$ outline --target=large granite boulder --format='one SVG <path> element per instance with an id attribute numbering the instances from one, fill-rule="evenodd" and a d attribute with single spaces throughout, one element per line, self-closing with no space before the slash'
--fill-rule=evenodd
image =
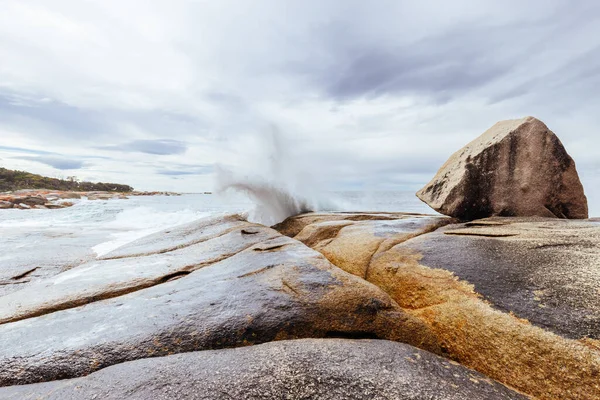
<path id="1" fill-rule="evenodd" d="M 334 266 L 316 251 L 265 226 L 249 223 L 236 216 L 198 221 L 143 238 L 108 254 L 101 260 L 89 262 L 49 278 L 38 281 L 0 298 L 0 386 L 23 384 L 83 376 L 102 368 L 127 361 L 191 351 L 243 346 L 278 340 L 313 337 L 378 338 L 404 342 L 439 353 L 440 349 L 430 328 L 400 307 L 381 289 Z"/>
<path id="2" fill-rule="evenodd" d="M 282 341 L 241 348 L 187 353 L 152 359 L 139 360 L 110 367 L 78 379 L 5 388 L 0 388 L 0 400 L 54 400 L 123 399 L 138 400 L 159 399 L 217 400 L 226 399 L 332 399 L 378 400 L 391 399 L 487 400 L 526 400 L 528 398 L 478 373 L 432 354 L 405 344 L 377 340 L 317 339 Z"/>
<path id="3" fill-rule="evenodd" d="M 476 139 L 451 156 L 428 184 L 416 193 L 419 198 L 440 213 L 464 220 L 471 220 L 494 216 L 536 216 L 573 219 L 584 219 L 588 217 L 587 200 L 573 160 L 567 153 L 557 136 L 542 122 L 532 117 L 499 122 Z"/>
<path id="4" fill-rule="evenodd" d="M 492 378 L 540 399 L 583 399 L 600 398 L 600 241 L 600 223 L 593 221 L 503 218 L 480 220 L 465 224 L 451 224 L 451 218 L 399 215 L 393 221 L 388 213 L 379 221 L 372 215 L 360 221 L 359 214 L 314 213 L 290 218 L 276 227 L 319 251 L 338 267 L 363 278 L 383 289 L 404 309 L 422 321 L 434 331 L 439 345 L 447 356 Z"/>

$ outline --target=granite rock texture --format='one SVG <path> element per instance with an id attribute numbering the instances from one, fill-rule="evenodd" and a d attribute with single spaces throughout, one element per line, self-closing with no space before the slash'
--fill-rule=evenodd
<path id="1" fill-rule="evenodd" d="M 494 218 L 459 224 L 449 218 L 399 215 L 395 221 L 388 218 L 362 220 L 353 215 L 352 220 L 344 219 L 348 214 L 315 213 L 292 217 L 277 227 L 319 251 L 337 266 L 369 281 L 387 292 L 398 305 L 422 321 L 434 331 L 439 345 L 446 356 L 534 397 L 544 399 L 568 398 L 573 399 L 600 398 L 600 357 L 598 313 L 600 309 L 600 224 L 596 221 L 576 221 L 536 218 Z"/>
<path id="2" fill-rule="evenodd" d="M 0 303 L 0 386 L 4 386 L 78 377 L 108 366 L 132 360 L 192 351 L 251 345 L 276 340 L 314 337 L 380 338 L 404 342 L 439 353 L 439 348 L 429 328 L 418 319 L 399 307 L 379 288 L 334 266 L 316 251 L 265 226 L 249 223 L 236 216 L 203 220 L 143 238 L 106 255 L 104 259 L 86 263 L 1 298 Z"/>
<path id="3" fill-rule="evenodd" d="M 163 399 L 215 400 L 228 399 L 332 399 L 380 400 L 389 399 L 469 400 L 520 400 L 526 397 L 476 372 L 437 356 L 405 344 L 379 340 L 317 339 L 288 340 L 241 348 L 187 353 L 152 359 L 134 361 L 110 367 L 82 378 L 38 384 L 0 388 L 0 400 L 51 400 L 128 399 L 132 400 Z"/>
<path id="4" fill-rule="evenodd" d="M 587 200 L 573 160 L 568 154 L 557 136 L 542 122 L 532 117 L 499 122 L 476 139 L 451 156 L 427 185 L 416 193 L 419 198 L 440 213 L 464 220 L 473 220 L 493 216 L 535 216 L 574 219 L 588 219 Z"/>

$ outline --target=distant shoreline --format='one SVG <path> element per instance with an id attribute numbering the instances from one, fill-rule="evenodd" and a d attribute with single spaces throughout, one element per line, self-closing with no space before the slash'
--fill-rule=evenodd
<path id="1" fill-rule="evenodd" d="M 78 200 L 85 197 L 88 200 L 99 200 L 128 199 L 128 196 L 179 196 L 182 194 L 177 192 L 149 191 L 137 191 L 119 192 L 97 191 L 68 191 L 41 189 L 23 189 L 21 190 L 0 193 L 0 209 L 57 209 L 66 208 L 74 205 L 76 203 L 68 200 Z"/>

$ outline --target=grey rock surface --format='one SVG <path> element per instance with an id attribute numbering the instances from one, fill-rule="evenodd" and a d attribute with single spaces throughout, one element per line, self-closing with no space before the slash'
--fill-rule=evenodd
<path id="1" fill-rule="evenodd" d="M 34 283 L 58 274 L 82 263 L 94 259 L 96 255 L 91 248 L 99 243 L 106 241 L 107 234 L 91 230 L 86 232 L 76 233 L 72 230 L 62 227 L 50 227 L 46 228 L 14 226 L 10 227 L 0 227 L 0 257 L 1 261 L 0 276 L 0 296 L 5 295 L 24 288 Z"/>
<path id="2" fill-rule="evenodd" d="M 473 284 L 477 292 L 481 294 L 497 308 L 528 320 L 534 324 L 569 338 L 577 339 L 587 337 L 600 339 L 600 222 L 584 220 L 577 221 L 537 218 L 503 218 L 497 217 L 464 224 L 450 225 L 435 232 L 410 240 L 397 248 L 420 253 L 422 257 L 419 263 L 432 268 L 439 268 L 451 271 L 458 277 Z"/>
<path id="3" fill-rule="evenodd" d="M 453 220 L 418 216 L 398 216 L 395 221 L 387 218 L 349 221 L 339 214 L 312 213 L 291 218 L 278 226 L 284 232 L 297 232 L 294 237 L 322 253 L 334 264 L 380 287 L 399 305 L 422 321 L 433 330 L 444 353 L 464 365 L 540 399 L 600 399 L 600 352 L 598 322 L 600 287 L 600 223 L 589 220 L 564 220 L 553 218 L 493 218 L 462 224 L 447 224 Z"/>
<path id="4" fill-rule="evenodd" d="M 0 324 L 37 316 L 90 303 L 98 300 L 111 298 L 156 285 L 186 274 L 236 254 L 252 245 L 280 236 L 274 230 L 229 217 L 214 226 L 212 218 L 173 229 L 193 234 L 160 234 L 158 241 L 153 235 L 123 247 L 119 254 L 123 255 L 128 251 L 135 253 L 144 243 L 155 251 L 148 255 L 141 257 L 106 258 L 85 263 L 60 274 L 31 284 L 22 290 L 0 297 Z M 176 250 L 163 252 L 165 246 L 169 246 Z"/>
<path id="5" fill-rule="evenodd" d="M 4 388 L 0 388 L 0 399 L 23 400 L 151 399 L 203 399 L 296 399 L 435 400 L 476 400 L 525 399 L 528 398 L 478 373 L 434 355 L 405 344 L 377 340 L 305 339 L 304 340 L 282 341 L 242 348 L 196 352 L 130 362 L 110 367 L 78 379 Z"/>
<path id="6" fill-rule="evenodd" d="M 82 376 L 111 365 L 137 359 L 191 351 L 241 346 L 289 338 L 316 337 L 359 337 L 382 338 L 411 343 L 437 352 L 438 348 L 429 329 L 423 323 L 400 308 L 381 289 L 335 267 L 317 252 L 264 226 L 255 226 L 234 218 L 224 217 L 221 224 L 197 222 L 182 228 L 141 239 L 114 253 L 121 257 L 91 263 L 56 276 L 38 286 L 41 295 L 35 296 L 35 290 L 11 293 L 10 301 L 3 303 L 5 318 L 16 315 L 21 320 L 0 324 L 0 386 L 38 382 Z"/>

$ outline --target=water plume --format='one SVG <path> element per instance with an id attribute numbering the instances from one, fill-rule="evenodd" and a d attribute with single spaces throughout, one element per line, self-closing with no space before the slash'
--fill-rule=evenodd
<path id="1" fill-rule="evenodd" d="M 254 208 L 249 212 L 248 220 L 266 225 L 272 225 L 282 221 L 286 218 L 295 215 L 308 212 L 334 208 L 333 204 L 323 193 L 320 189 L 322 180 L 315 179 L 315 175 L 310 173 L 309 169 L 311 164 L 310 159 L 306 154 L 300 157 L 297 147 L 290 138 L 285 137 L 278 129 L 274 128 L 268 133 L 258 136 L 249 136 L 234 148 L 237 165 L 216 165 L 216 193 L 223 193 L 227 191 L 234 191 L 245 194 L 254 204 Z"/>

